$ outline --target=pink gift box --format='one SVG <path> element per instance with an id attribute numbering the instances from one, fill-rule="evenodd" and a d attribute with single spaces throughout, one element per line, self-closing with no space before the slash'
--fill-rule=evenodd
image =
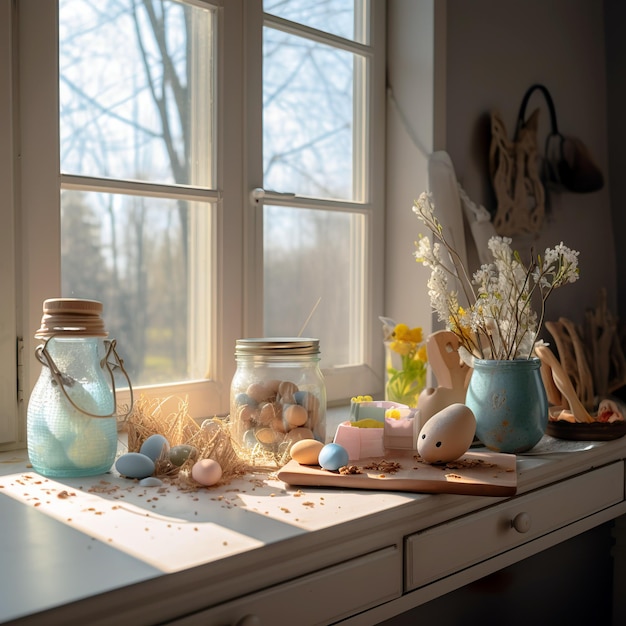
<path id="1" fill-rule="evenodd" d="M 417 411 L 406 407 L 406 415 L 397 419 L 384 417 L 380 428 L 363 428 L 352 426 L 350 421 L 340 423 L 335 434 L 334 443 L 341 445 L 347 450 L 350 460 L 358 460 L 364 458 L 385 456 L 385 449 L 416 449 L 419 420 Z"/>

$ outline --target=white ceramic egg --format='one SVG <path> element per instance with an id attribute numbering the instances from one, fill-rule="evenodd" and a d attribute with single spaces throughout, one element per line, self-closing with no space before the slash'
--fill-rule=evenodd
<path id="1" fill-rule="evenodd" d="M 217 483 L 222 478 L 222 469 L 219 463 L 212 459 L 201 459 L 192 466 L 191 475 L 194 480 L 199 483 L 206 486 L 211 486 Z"/>
<path id="2" fill-rule="evenodd" d="M 474 414 L 466 405 L 459 403 L 454 403 L 443 409 L 434 415 L 424 424 L 418 436 L 417 449 L 421 458 L 428 463 L 443 463 L 453 461 L 465 454 L 471 445 L 475 435 L 476 427 L 476 420 Z"/>

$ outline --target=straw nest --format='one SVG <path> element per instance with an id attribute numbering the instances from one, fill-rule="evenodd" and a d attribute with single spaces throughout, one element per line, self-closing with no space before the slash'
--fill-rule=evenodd
<path id="1" fill-rule="evenodd" d="M 247 473 L 249 468 L 236 452 L 231 436 L 229 421 L 218 418 L 206 419 L 201 425 L 190 415 L 187 400 L 177 399 L 177 406 L 173 411 L 167 412 L 166 405 L 171 406 L 173 398 L 157 399 L 148 399 L 142 396 L 135 403 L 131 412 L 122 425 L 122 429 L 128 432 L 128 452 L 139 452 L 142 444 L 150 435 L 159 434 L 164 436 L 172 447 L 185 444 L 194 447 L 196 452 L 192 455 L 179 467 L 171 463 L 168 456 L 157 459 L 154 476 L 166 479 L 182 488 L 193 489 L 202 487 L 191 478 L 191 469 L 197 460 L 210 458 L 218 462 L 222 469 L 221 484 Z"/>

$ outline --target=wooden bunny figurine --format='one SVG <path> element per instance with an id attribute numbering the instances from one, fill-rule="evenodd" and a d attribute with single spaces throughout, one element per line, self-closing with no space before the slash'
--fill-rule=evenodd
<path id="1" fill-rule="evenodd" d="M 458 353 L 460 343 L 454 332 L 443 330 L 431 334 L 427 340 L 426 345 L 429 362 L 438 384 L 436 388 L 428 387 L 422 391 L 418 399 L 417 407 L 420 411 L 420 429 L 432 416 L 453 403 L 464 403 L 467 388 L 472 369 L 461 360 Z"/>

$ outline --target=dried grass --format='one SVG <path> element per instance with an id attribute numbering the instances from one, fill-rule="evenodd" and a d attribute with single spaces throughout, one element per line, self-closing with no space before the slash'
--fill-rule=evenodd
<path id="1" fill-rule="evenodd" d="M 170 402 L 173 398 L 157 399 L 148 399 L 142 396 L 135 403 L 132 411 L 123 423 L 123 428 L 128 434 L 128 452 L 139 452 L 142 444 L 150 435 L 159 434 L 165 437 L 172 447 L 185 444 L 193 446 L 197 451 L 197 456 L 188 459 L 180 468 L 171 463 L 168 458 L 162 458 L 157 461 L 154 475 L 160 478 L 166 477 L 181 488 L 193 489 L 202 487 L 191 478 L 191 469 L 196 460 L 208 458 L 218 461 L 223 471 L 220 485 L 236 477 L 245 475 L 249 470 L 247 465 L 236 452 L 231 436 L 228 420 L 217 418 L 206 420 L 200 425 L 189 413 L 187 400 L 178 399 L 178 405 L 175 411 L 167 413 L 163 410 L 164 405 Z"/>

